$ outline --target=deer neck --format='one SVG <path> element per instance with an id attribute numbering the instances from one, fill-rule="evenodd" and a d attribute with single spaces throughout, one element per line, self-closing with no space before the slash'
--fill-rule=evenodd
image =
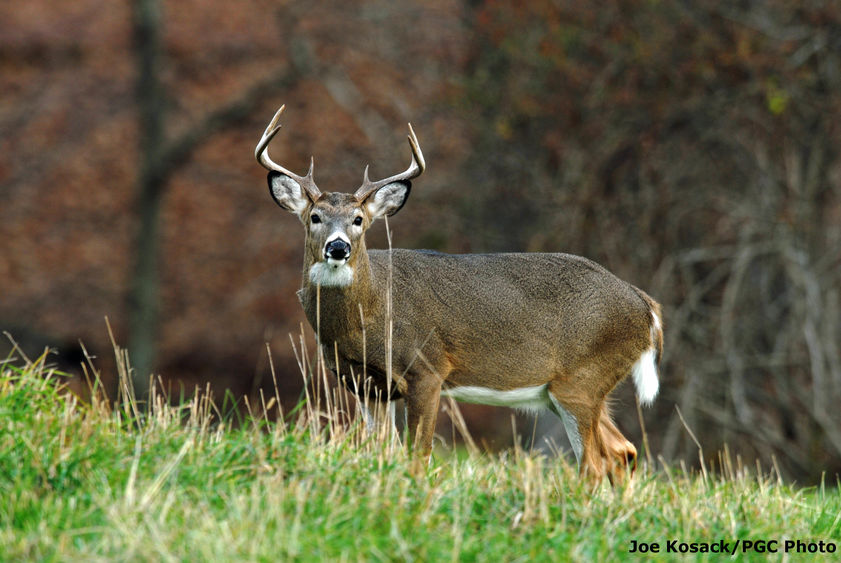
<path id="1" fill-rule="evenodd" d="M 382 315 L 382 300 L 375 288 L 375 282 L 368 254 L 363 242 L 346 265 L 352 270 L 352 280 L 347 285 L 323 285 L 319 283 L 319 276 L 312 274 L 313 268 L 319 269 L 323 263 L 314 255 L 308 255 L 304 265 L 302 290 L 300 296 L 301 302 L 308 320 L 324 344 L 335 342 L 352 342 L 357 338 L 361 340 L 363 327 L 362 320 L 364 316 L 366 327 Z"/>

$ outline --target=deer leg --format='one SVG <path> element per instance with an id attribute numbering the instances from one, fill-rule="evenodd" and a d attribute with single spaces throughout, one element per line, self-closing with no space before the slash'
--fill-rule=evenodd
<path id="1" fill-rule="evenodd" d="M 566 410 L 556 398 L 550 392 L 550 408 L 561 420 L 576 459 L 579 469 L 582 462 L 583 448 L 583 444 L 576 417 L 570 411 Z"/>
<path id="2" fill-rule="evenodd" d="M 580 474 L 596 482 L 600 481 L 605 474 L 604 465 L 604 448 L 601 441 L 598 424 L 599 409 L 587 397 L 570 389 L 568 384 L 556 384 L 552 382 L 549 388 L 550 404 L 553 410 L 562 420 L 577 460 Z"/>
<path id="3" fill-rule="evenodd" d="M 377 412 L 379 405 L 373 405 L 373 407 L 359 400 L 358 405 L 364 420 L 367 433 L 370 435 L 374 433 L 378 427 Z"/>
<path id="4" fill-rule="evenodd" d="M 623 481 L 627 475 L 631 475 L 636 467 L 637 451 L 633 444 L 624 437 L 613 422 L 607 404 L 603 403 L 600 410 L 599 427 L 602 442 L 607 454 L 607 466 L 608 477 L 612 484 Z"/>
<path id="5" fill-rule="evenodd" d="M 440 402 L 441 382 L 434 374 L 423 374 L 408 378 L 407 392 L 405 397 L 406 403 L 409 438 L 409 445 L 417 462 L 427 462 L 431 453 L 433 437 Z"/>
<path id="6" fill-rule="evenodd" d="M 392 436 L 397 437 L 395 418 L 395 403 L 393 400 L 385 401 L 376 401 L 358 400 L 359 409 L 365 423 L 366 431 L 369 436 L 381 432 L 389 432 Z"/>

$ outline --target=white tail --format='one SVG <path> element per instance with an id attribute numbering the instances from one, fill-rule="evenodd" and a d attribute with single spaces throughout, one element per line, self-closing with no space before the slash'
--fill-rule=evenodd
<path id="1" fill-rule="evenodd" d="M 656 313 L 652 312 L 651 338 L 652 344 L 652 348 L 645 350 L 632 368 L 632 376 L 636 388 L 638 399 L 642 405 L 646 406 L 651 404 L 659 391 L 659 385 L 657 369 L 659 351 L 656 345 L 658 338 L 658 334 L 662 333 L 661 323 Z"/>
<path id="2" fill-rule="evenodd" d="M 652 349 L 644 352 L 632 368 L 632 373 L 634 382 L 639 400 L 642 405 L 646 406 L 651 404 L 658 393 L 659 387 L 656 362 L 656 352 Z"/>
<path id="3" fill-rule="evenodd" d="M 364 234 L 374 220 L 397 213 L 408 198 L 412 182 L 426 167 L 416 136 L 409 126 L 412 161 L 406 171 L 372 183 L 366 167 L 362 185 L 354 193 L 320 192 L 313 180 L 312 163 L 306 176 L 298 176 L 274 162 L 265 151 L 279 129 L 280 108 L 256 147 L 255 156 L 269 171 L 268 180 L 271 195 L 280 206 L 297 215 L 305 227 L 303 286 L 299 294 L 308 320 L 318 334 L 332 369 L 349 383 L 351 390 L 370 389 L 371 398 L 382 400 L 405 398 L 409 425 L 422 460 L 429 455 L 441 394 L 462 400 L 524 409 L 549 408 L 561 417 L 582 472 L 595 477 L 620 477 L 635 461 L 636 449 L 615 427 L 606 406 L 606 398 L 616 384 L 632 373 L 641 404 L 649 404 L 658 392 L 657 364 L 662 348 L 661 307 L 649 296 L 586 258 L 565 254 L 520 253 L 476 255 L 452 255 L 417 250 L 367 251 Z M 370 381 L 360 381 L 364 372 Z"/>

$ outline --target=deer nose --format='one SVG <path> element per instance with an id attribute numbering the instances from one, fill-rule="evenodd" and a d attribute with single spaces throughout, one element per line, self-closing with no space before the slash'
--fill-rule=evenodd
<path id="1" fill-rule="evenodd" d="M 325 258 L 337 260 L 344 260 L 348 258 L 350 254 L 351 248 L 350 244 L 341 239 L 336 239 L 327 243 L 325 247 Z"/>

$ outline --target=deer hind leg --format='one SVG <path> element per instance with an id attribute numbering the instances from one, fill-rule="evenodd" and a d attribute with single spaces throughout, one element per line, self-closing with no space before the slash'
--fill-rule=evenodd
<path id="1" fill-rule="evenodd" d="M 636 467 L 637 451 L 633 444 L 624 437 L 612 421 L 607 403 L 603 402 L 601 406 L 598 427 L 601 442 L 606 453 L 607 474 L 611 484 L 616 484 L 621 482 L 628 476 L 632 475 Z"/>
<path id="2" fill-rule="evenodd" d="M 550 406 L 562 421 L 578 463 L 580 473 L 593 481 L 599 481 L 606 475 L 613 485 L 622 481 L 635 467 L 637 453 L 633 444 L 624 437 L 612 421 L 606 402 L 606 396 L 611 389 L 607 388 L 588 393 L 583 393 L 580 386 L 572 385 L 568 379 L 550 382 L 549 390 Z"/>
<path id="3" fill-rule="evenodd" d="M 599 411 L 598 404 L 569 391 L 569 385 L 560 385 L 554 386 L 550 384 L 549 392 L 550 404 L 551 409 L 557 414 L 563 423 L 578 464 L 580 474 L 595 482 L 600 481 L 605 474 L 605 453 L 601 438 L 599 423 Z"/>

